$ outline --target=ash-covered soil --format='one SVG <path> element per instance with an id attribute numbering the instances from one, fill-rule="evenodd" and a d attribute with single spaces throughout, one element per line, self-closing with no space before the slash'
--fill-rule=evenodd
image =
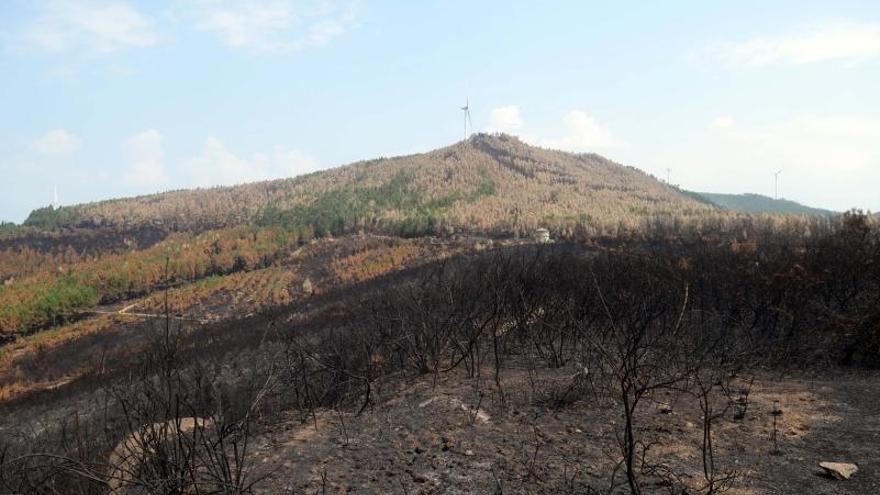
<path id="1" fill-rule="evenodd" d="M 350 412 L 323 410 L 295 415 L 265 427 L 255 443 L 257 474 L 265 477 L 258 485 L 257 493 L 398 493 L 402 494 L 529 493 L 606 493 L 614 485 L 614 493 L 627 493 L 622 469 L 616 470 L 623 421 L 613 403 L 582 400 L 558 408 L 548 407 L 547 398 L 572 377 L 572 370 L 504 370 L 502 384 L 505 396 L 503 405 L 493 381 L 454 374 L 427 377 L 407 383 L 386 383 L 375 405 L 358 416 Z M 840 374 L 830 377 L 798 377 L 762 376 L 755 381 L 744 420 L 734 420 L 732 409 L 714 424 L 715 462 L 717 471 L 735 475 L 727 494 L 880 494 L 880 375 Z M 655 396 L 637 412 L 637 431 L 645 443 L 651 445 L 645 459 L 665 476 L 674 476 L 695 490 L 704 485 L 701 451 L 702 429 L 698 402 L 682 398 L 667 403 L 668 395 Z M 835 480 L 823 475 L 817 465 L 822 461 L 856 462 L 860 469 L 850 480 Z M 643 474 L 647 493 L 670 493 L 659 475 Z M 777 418 L 778 453 L 772 453 L 773 409 L 783 412 Z"/>

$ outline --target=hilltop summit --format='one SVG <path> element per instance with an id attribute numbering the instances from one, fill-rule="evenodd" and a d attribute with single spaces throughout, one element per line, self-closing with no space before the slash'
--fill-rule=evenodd
<path id="1" fill-rule="evenodd" d="M 282 221 L 334 232 L 358 229 L 395 230 L 411 233 L 464 229 L 469 231 L 518 230 L 539 227 L 562 228 L 578 224 L 612 224 L 637 222 L 640 217 L 662 214 L 697 214 L 714 208 L 677 191 L 636 168 L 621 165 L 596 154 L 577 154 L 531 146 L 508 134 L 477 134 L 464 141 L 425 153 L 363 161 L 298 177 L 225 187 L 174 191 L 65 207 L 56 211 L 36 210 L 26 223 L 61 226 L 117 226 L 158 225 L 173 229 L 193 230 L 263 221 Z"/>

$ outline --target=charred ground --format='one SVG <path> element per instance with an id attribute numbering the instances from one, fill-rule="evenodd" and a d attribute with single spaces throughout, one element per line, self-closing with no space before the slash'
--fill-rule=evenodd
<path id="1" fill-rule="evenodd" d="M 285 297 L 238 298 L 229 286 L 194 288 L 201 296 L 155 320 L 130 320 L 123 314 L 105 315 L 53 329 L 57 338 L 26 337 L 3 349 L 3 489 L 35 493 L 103 493 L 113 481 L 108 456 L 130 432 L 191 417 L 210 418 L 209 425 L 187 432 L 154 428 L 131 453 L 139 466 L 126 478 L 127 490 L 170 493 L 193 490 L 226 492 L 501 493 L 722 493 L 800 493 L 819 484 L 829 493 L 868 493 L 878 485 L 868 446 L 879 431 L 871 419 L 880 353 L 880 239 L 871 218 L 853 213 L 839 219 L 792 225 L 788 230 L 759 223 L 683 236 L 671 225 L 656 227 L 637 239 L 545 245 L 483 239 L 402 239 L 356 236 L 294 245 L 270 266 L 225 276 L 283 280 Z M 855 460 L 862 467 L 853 481 L 826 481 L 813 473 L 816 460 Z M 159 302 L 133 301 L 162 315 L 165 291 L 158 291 Z M 168 289 L 169 308 L 183 291 Z"/>

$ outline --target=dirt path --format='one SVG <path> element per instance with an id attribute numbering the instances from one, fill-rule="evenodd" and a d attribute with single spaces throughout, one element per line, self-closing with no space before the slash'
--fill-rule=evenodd
<path id="1" fill-rule="evenodd" d="M 201 319 L 190 317 L 186 317 L 175 315 L 167 315 L 159 313 L 148 313 L 130 312 L 130 310 L 138 306 L 138 301 L 127 305 L 117 310 L 115 309 L 94 310 L 86 313 L 89 313 L 99 315 L 110 315 L 129 316 L 138 318 L 155 319 L 163 319 L 167 317 L 175 321 L 195 322 L 201 324 L 206 324 L 209 320 Z"/>

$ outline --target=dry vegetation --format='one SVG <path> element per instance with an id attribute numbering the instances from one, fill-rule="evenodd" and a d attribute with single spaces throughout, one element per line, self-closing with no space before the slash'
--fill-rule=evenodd
<path id="1" fill-rule="evenodd" d="M 740 225 L 734 236 L 720 228 L 684 239 L 656 224 L 647 241 L 588 246 L 566 242 L 544 247 L 518 244 L 445 256 L 449 245 L 356 236 L 310 244 L 284 257 L 292 273 L 283 283 L 295 291 L 308 276 L 321 290 L 248 317 L 195 326 L 164 319 L 138 327 L 139 340 L 124 335 L 100 367 L 82 358 L 101 344 L 65 347 L 30 361 L 49 368 L 70 352 L 87 372 L 39 392 L 25 392 L 0 404 L 0 488 L 24 493 L 106 493 L 113 485 L 128 493 L 434 493 L 801 493 L 817 485 L 832 493 L 870 493 L 878 482 L 867 439 L 877 435 L 877 422 L 857 420 L 875 404 L 868 397 L 878 378 L 839 367 L 880 367 L 880 232 L 868 217 L 853 213 L 834 221 L 763 230 L 764 224 Z M 827 456 L 861 463 L 861 470 L 848 482 L 827 481 L 812 474 L 812 465 Z M 778 370 L 826 369 L 841 380 L 795 381 L 779 378 Z M 261 281 L 272 269 L 226 277 L 229 283 L 275 287 Z M 217 279 L 168 292 L 184 298 L 211 291 Z M 120 474 L 119 449 L 129 456 Z"/>
<path id="2" fill-rule="evenodd" d="M 365 281 L 408 267 L 451 255 L 462 247 L 453 245 L 436 245 L 426 241 L 365 237 L 315 242 L 294 250 L 271 267 L 206 278 L 171 288 L 167 291 L 167 308 L 175 322 L 182 321 L 197 327 L 208 323 L 239 318 L 301 301 L 307 295 L 303 285 L 306 280 L 313 286 L 309 293 L 321 293 L 328 289 Z M 162 290 L 110 306 L 102 306 L 98 314 L 19 338 L 0 348 L 0 401 L 56 387 L 60 383 L 70 383 L 103 368 L 110 362 L 123 360 L 135 354 L 145 342 L 139 334 L 149 327 L 151 320 L 160 319 L 166 310 L 166 293 Z"/>
<path id="3" fill-rule="evenodd" d="M 29 276 L 9 281 L 0 288 L 0 333 L 21 333 L 74 319 L 99 303 L 106 304 L 141 296 L 150 292 L 162 284 L 179 284 L 214 275 L 221 275 L 267 267 L 298 241 L 294 233 L 278 228 L 235 227 L 201 234 L 175 234 L 146 249 L 129 251 L 122 254 L 106 254 L 80 260 L 73 256 L 69 265 L 47 265 Z"/>
<path id="4" fill-rule="evenodd" d="M 877 218 L 854 211 L 838 217 L 750 216 L 719 213 L 644 174 L 593 155 L 576 155 L 529 147 L 509 136 L 482 136 L 430 153 L 361 163 L 296 179 L 207 190 L 185 191 L 36 212 L 29 223 L 57 230 L 17 227 L 0 235 L 0 379 L 0 493 L 70 494 L 131 493 L 423 493 L 714 494 L 805 493 L 817 487 L 827 493 L 873 493 L 880 489 L 869 440 L 880 434 L 875 395 L 880 365 L 880 231 Z M 815 476 L 810 467 L 827 456 L 862 463 L 856 478 L 840 483 Z M 537 245 L 517 238 L 538 226 L 550 227 L 557 244 Z"/>
<path id="5" fill-rule="evenodd" d="M 367 161 L 297 178 L 219 188 L 180 191 L 67 207 L 58 211 L 40 210 L 27 223 L 49 227 L 60 225 L 103 226 L 152 225 L 191 230 L 248 223 L 264 217 L 266 212 L 293 211 L 309 228 L 333 230 L 335 234 L 362 228 L 393 233 L 441 233 L 452 229 L 473 232 L 528 231 L 540 225 L 559 229 L 591 228 L 598 231 L 623 225 L 636 226 L 642 218 L 660 215 L 693 216 L 707 213 L 715 209 L 663 184 L 635 168 L 622 166 L 594 154 L 575 154 L 535 148 L 507 135 L 478 135 L 456 145 L 423 154 Z"/>

